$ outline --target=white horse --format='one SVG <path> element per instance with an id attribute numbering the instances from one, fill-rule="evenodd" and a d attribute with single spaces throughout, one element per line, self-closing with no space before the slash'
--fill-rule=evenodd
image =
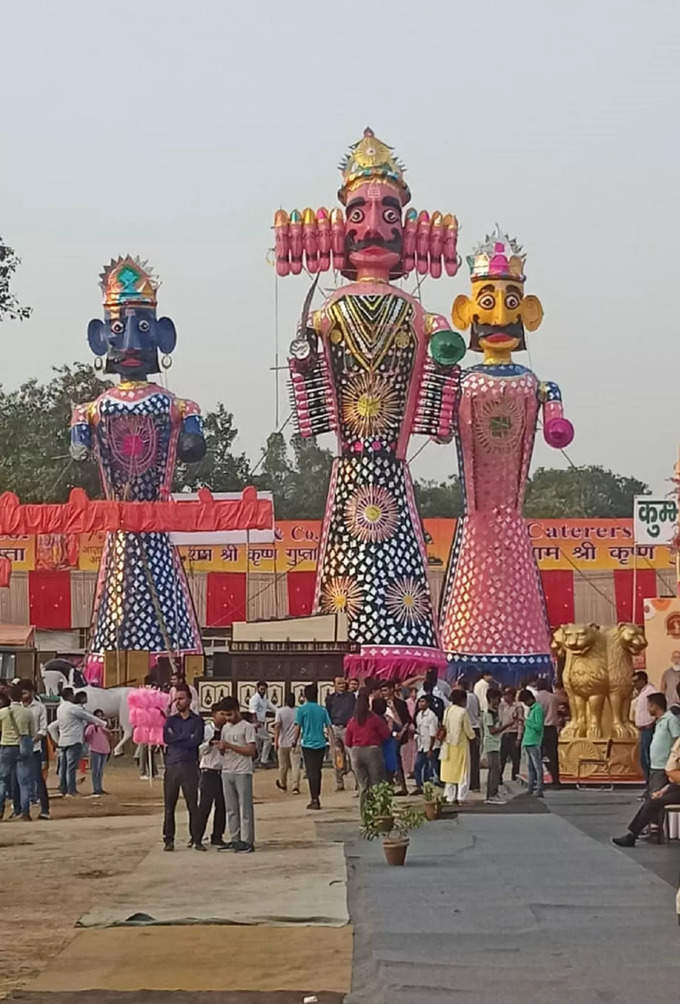
<path id="1" fill-rule="evenodd" d="M 46 666 L 41 664 L 40 671 L 46 695 L 52 697 L 59 696 L 62 690 L 66 685 L 75 688 L 78 684 L 77 674 L 80 680 L 83 680 L 79 670 L 72 666 L 68 673 L 58 668 L 46 668 Z"/>
<path id="2" fill-rule="evenodd" d="M 113 750 L 113 756 L 122 756 L 125 742 L 132 737 L 133 727 L 129 719 L 128 695 L 136 688 L 128 687 L 119 687 L 107 688 L 87 686 L 79 689 L 75 692 L 87 694 L 86 710 L 92 713 L 99 709 L 103 711 L 106 718 L 117 717 L 122 733 L 121 740 Z"/>

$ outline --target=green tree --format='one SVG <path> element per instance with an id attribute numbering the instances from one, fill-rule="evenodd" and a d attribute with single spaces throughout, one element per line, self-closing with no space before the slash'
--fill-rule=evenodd
<path id="1" fill-rule="evenodd" d="M 272 491 L 274 498 L 274 510 L 276 518 L 286 518 L 289 510 L 288 502 L 291 489 L 291 475 L 292 471 L 285 438 L 281 432 L 272 432 L 268 437 L 259 462 L 256 466 L 261 472 L 253 480 L 258 489 Z"/>
<path id="2" fill-rule="evenodd" d="M 215 409 L 206 413 L 203 420 L 203 425 L 206 442 L 206 453 L 203 459 L 194 465 L 178 464 L 173 484 L 173 490 L 179 491 L 186 487 L 192 490 L 205 486 L 216 492 L 231 492 L 239 490 L 251 482 L 250 465 L 244 453 L 234 454 L 231 449 L 238 432 L 234 425 L 234 415 L 220 401 Z"/>
<path id="3" fill-rule="evenodd" d="M 457 475 L 453 475 L 448 481 L 424 480 L 418 481 L 414 484 L 416 503 L 421 519 L 439 517 L 446 517 L 451 518 L 460 516 L 463 512 L 463 494 L 460 480 Z"/>
<path id="4" fill-rule="evenodd" d="M 12 293 L 10 284 L 13 275 L 21 262 L 12 248 L 5 244 L 0 235 L 0 319 L 21 320 L 28 318 L 32 308 L 21 306 L 16 296 Z"/>
<path id="5" fill-rule="evenodd" d="M 288 511 L 287 518 L 304 519 L 319 519 L 323 517 L 326 505 L 333 455 L 330 450 L 319 447 L 315 438 L 304 439 L 298 435 L 294 435 L 291 440 L 295 461 L 295 467 L 291 472 L 289 478 L 290 489 L 287 501 Z"/>
<path id="6" fill-rule="evenodd" d="M 72 486 L 83 487 L 91 498 L 101 497 L 99 474 L 94 460 L 80 463 L 71 460 L 69 454 L 69 427 L 73 405 L 91 400 L 100 394 L 106 385 L 97 379 L 91 367 L 81 363 L 53 368 L 54 377 L 43 385 L 33 378 L 9 394 L 0 388 L 0 442 L 4 445 L 0 454 L 0 492 L 12 491 L 24 502 L 65 501 Z"/>
<path id="7" fill-rule="evenodd" d="M 562 469 L 538 468 L 527 485 L 524 509 L 525 516 L 539 518 L 623 518 L 632 516 L 634 495 L 650 493 L 649 485 L 633 477 L 619 475 L 598 465 L 592 465 L 583 467 Z"/>

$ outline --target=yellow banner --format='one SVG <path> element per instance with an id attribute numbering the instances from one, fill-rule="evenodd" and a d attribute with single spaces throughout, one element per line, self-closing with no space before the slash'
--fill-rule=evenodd
<path id="1" fill-rule="evenodd" d="M 580 519 L 548 520 L 528 519 L 527 525 L 537 562 L 541 569 L 607 570 L 641 568 L 668 569 L 674 564 L 670 548 L 663 545 L 639 544 L 634 548 L 632 519 Z M 315 571 L 318 561 L 321 520 L 288 520 L 275 523 L 275 542 L 262 544 L 187 546 L 178 548 L 188 573 L 222 572 L 283 573 L 295 571 Z M 0 536 L 0 553 L 10 558 L 14 570 L 61 569 L 98 570 L 105 538 L 103 533 L 77 535 L 55 534 L 10 538 Z M 429 568 L 446 569 L 456 525 L 456 519 L 436 518 L 423 520 Z"/>

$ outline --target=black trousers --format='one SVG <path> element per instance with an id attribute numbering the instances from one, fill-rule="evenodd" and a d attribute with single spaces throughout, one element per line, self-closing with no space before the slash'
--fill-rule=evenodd
<path id="1" fill-rule="evenodd" d="M 558 748 L 558 732 L 556 726 L 545 726 L 542 747 L 542 757 L 547 759 L 553 784 L 556 785 L 560 783 L 559 771 Z"/>
<path id="2" fill-rule="evenodd" d="M 664 795 L 658 798 L 647 798 L 640 808 L 628 827 L 629 831 L 637 838 L 644 828 L 650 824 L 660 824 L 665 804 L 680 803 L 680 784 L 670 784 L 669 789 Z"/>
<path id="3" fill-rule="evenodd" d="M 474 728 L 475 738 L 469 741 L 470 763 L 470 791 L 480 791 L 480 729 Z"/>
<path id="4" fill-rule="evenodd" d="M 318 749 L 307 747 L 302 747 L 302 751 L 305 768 L 310 791 L 311 800 L 319 800 L 321 789 L 322 767 L 325 753 L 325 747 Z"/>
<path id="5" fill-rule="evenodd" d="M 510 760 L 511 764 L 511 776 L 514 781 L 519 776 L 521 749 L 518 740 L 518 734 L 515 732 L 506 732 L 501 735 L 500 763 L 501 777 L 502 781 L 506 765 Z"/>
<path id="6" fill-rule="evenodd" d="M 197 800 L 199 777 L 199 770 L 197 762 L 180 762 L 166 765 L 164 779 L 164 815 L 163 838 L 166 843 L 174 842 L 175 834 L 175 810 L 179 795 L 181 789 L 188 810 L 190 835 L 193 842 L 198 843 L 201 839 L 200 819 Z"/>
<path id="7" fill-rule="evenodd" d="M 226 823 L 226 810 L 221 770 L 205 769 L 200 772 L 198 813 L 199 811 L 201 840 L 204 835 L 211 810 L 214 806 L 213 825 L 211 839 L 215 842 L 223 839 Z"/>

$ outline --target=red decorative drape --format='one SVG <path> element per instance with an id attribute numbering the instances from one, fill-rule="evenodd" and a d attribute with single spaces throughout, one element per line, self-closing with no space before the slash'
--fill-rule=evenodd
<path id="1" fill-rule="evenodd" d="M 287 572 L 288 601 L 289 615 L 298 617 L 311 614 L 312 610 L 314 595 L 316 575 L 316 571 Z"/>
<path id="2" fill-rule="evenodd" d="M 548 570 L 541 573 L 546 602 L 547 613 L 550 626 L 553 630 L 562 624 L 574 622 L 574 595 L 573 572 L 569 570 Z"/>
<path id="3" fill-rule="evenodd" d="M 235 621 L 245 621 L 247 608 L 247 578 L 246 573 L 229 572 L 210 572 L 207 576 L 206 627 L 225 627 L 230 625 Z"/>
<path id="4" fill-rule="evenodd" d="M 66 571 L 41 571 L 29 571 L 29 609 L 30 623 L 40 629 L 67 630 L 71 628 L 71 600 L 70 573 Z"/>
<path id="5" fill-rule="evenodd" d="M 271 499 L 258 498 L 255 487 L 246 487 L 238 500 L 215 500 L 207 489 L 200 489 L 197 501 L 125 502 L 90 500 L 82 489 L 72 489 L 67 504 L 21 504 L 16 495 L 7 491 L 0 496 L 0 536 L 30 535 L 45 533 L 80 533 L 121 530 L 129 532 L 208 532 L 273 528 L 273 504 Z"/>
<path id="6" fill-rule="evenodd" d="M 631 570 L 614 570 L 614 584 L 617 613 L 617 621 L 632 621 L 640 625 L 644 625 L 643 602 L 645 598 L 657 596 L 656 570 L 652 569 L 639 569 L 636 574 Z M 633 611 L 633 584 L 634 578 L 636 583 L 636 593 L 635 608 Z"/>

